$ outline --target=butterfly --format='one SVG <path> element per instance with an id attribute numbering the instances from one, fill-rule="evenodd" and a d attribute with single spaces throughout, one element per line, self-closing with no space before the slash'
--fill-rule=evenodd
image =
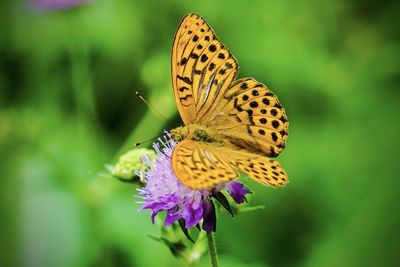
<path id="1" fill-rule="evenodd" d="M 204 19 L 196 14 L 190 13 L 185 16 L 178 27 L 173 43 L 172 54 L 172 77 L 174 94 L 178 110 L 184 125 L 170 131 L 171 137 L 178 142 L 172 153 L 171 160 L 172 168 L 177 178 L 187 187 L 197 190 L 209 189 L 237 178 L 242 173 L 262 184 L 272 186 L 280 186 L 286 184 L 288 180 L 287 175 L 279 163 L 271 158 L 278 156 L 284 148 L 288 133 L 288 120 L 284 110 L 274 93 L 263 84 L 252 78 L 243 78 L 235 80 L 238 70 L 238 63 L 226 46 L 218 39 L 214 32 Z"/>

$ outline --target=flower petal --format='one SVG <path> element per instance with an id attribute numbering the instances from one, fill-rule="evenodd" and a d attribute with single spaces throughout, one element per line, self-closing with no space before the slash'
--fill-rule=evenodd
<path id="1" fill-rule="evenodd" d="M 244 189 L 244 185 L 238 182 L 233 181 L 226 184 L 226 189 L 227 191 L 231 196 L 235 202 L 239 204 L 244 202 L 244 196 L 247 194 L 253 193 L 251 191 L 245 188 Z"/>
<path id="2" fill-rule="evenodd" d="M 186 203 L 182 211 L 182 216 L 185 221 L 185 225 L 187 229 L 194 226 L 198 224 L 202 218 L 203 216 L 203 210 L 202 205 L 198 203 L 194 199 L 194 201 L 190 203 L 191 202 Z"/>
<path id="3" fill-rule="evenodd" d="M 169 209 L 167 212 L 165 220 L 165 226 L 168 226 L 172 224 L 176 221 L 180 219 L 180 213 L 174 209 Z"/>
<path id="4" fill-rule="evenodd" d="M 203 222 L 202 226 L 203 230 L 207 231 L 208 232 L 216 231 L 216 221 L 215 208 L 213 203 L 212 200 L 204 200 L 202 204 L 203 208 Z"/>

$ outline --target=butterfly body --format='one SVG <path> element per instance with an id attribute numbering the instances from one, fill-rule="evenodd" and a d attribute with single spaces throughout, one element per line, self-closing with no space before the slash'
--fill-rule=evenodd
<path id="1" fill-rule="evenodd" d="M 200 125 L 192 124 L 194 125 L 189 125 L 173 129 L 170 131 L 171 135 L 171 136 L 175 141 L 179 142 L 185 139 L 190 139 L 196 141 L 206 142 L 210 143 L 212 142 L 216 142 L 215 134 L 212 130 Z"/>
<path id="2" fill-rule="evenodd" d="M 173 152 L 171 160 L 172 168 L 178 179 L 187 186 L 193 189 L 210 189 L 220 184 L 237 178 L 240 172 L 262 184 L 274 186 L 287 184 L 287 176 L 279 163 L 270 157 L 277 157 L 284 148 L 288 133 L 288 122 L 286 114 L 276 95 L 263 84 L 252 78 L 243 78 L 235 81 L 238 69 L 238 63 L 226 46 L 217 38 L 213 30 L 200 16 L 191 13 L 184 17 L 176 33 L 172 50 L 172 76 L 175 98 L 184 126 L 176 128 L 170 131 L 173 139 L 178 142 Z"/>

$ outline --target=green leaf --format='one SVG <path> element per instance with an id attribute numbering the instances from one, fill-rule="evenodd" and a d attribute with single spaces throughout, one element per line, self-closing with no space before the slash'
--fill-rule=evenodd
<path id="1" fill-rule="evenodd" d="M 122 182 L 127 183 L 142 185 L 144 185 L 141 182 L 139 177 L 137 176 L 133 176 L 132 178 L 128 179 L 123 178 L 119 177 L 114 176 L 116 177 L 115 178 Z"/>
<path id="2" fill-rule="evenodd" d="M 217 193 L 212 194 L 212 197 L 216 199 L 231 215 L 233 218 L 235 214 L 228 200 L 222 192 L 219 192 Z"/>
<path id="3" fill-rule="evenodd" d="M 189 240 L 194 244 L 195 242 L 190 235 L 187 229 L 186 227 L 185 229 L 185 223 L 183 219 L 179 219 L 178 222 L 181 229 L 184 234 L 187 238 Z"/>
<path id="4" fill-rule="evenodd" d="M 266 208 L 265 207 L 264 205 L 258 205 L 254 206 L 241 206 L 237 209 L 237 213 L 249 212 L 258 210 L 262 210 Z"/>
<path id="5" fill-rule="evenodd" d="M 149 235 L 148 235 L 150 238 L 161 243 L 166 245 L 170 250 L 172 254 L 176 257 L 182 257 L 183 255 L 184 250 L 185 252 L 186 247 L 183 243 L 179 242 L 172 242 L 167 239 L 163 237 L 157 237 Z"/>

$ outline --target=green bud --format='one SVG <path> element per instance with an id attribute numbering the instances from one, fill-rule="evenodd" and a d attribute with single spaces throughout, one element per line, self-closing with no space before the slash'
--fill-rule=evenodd
<path id="1" fill-rule="evenodd" d="M 114 166 L 108 167 L 112 175 L 124 179 L 132 179 L 135 175 L 135 170 L 144 170 L 149 166 L 141 159 L 145 156 L 152 160 L 156 159 L 156 154 L 154 150 L 143 148 L 139 148 L 137 149 L 133 149 L 128 151 L 119 157 L 117 162 Z"/>

